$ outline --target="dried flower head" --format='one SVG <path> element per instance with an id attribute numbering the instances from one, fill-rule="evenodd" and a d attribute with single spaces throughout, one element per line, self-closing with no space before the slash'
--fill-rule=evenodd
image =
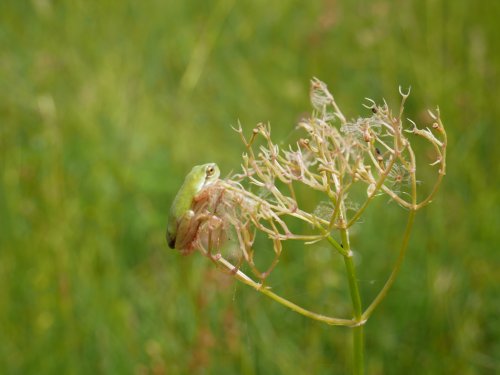
<path id="1" fill-rule="evenodd" d="M 331 236 L 332 231 L 348 229 L 357 222 L 371 201 L 378 195 L 385 194 L 407 210 L 417 210 L 430 202 L 445 172 L 446 135 L 438 113 L 432 114 L 434 122 L 432 129 L 419 129 L 414 122 L 409 121 L 409 129 L 405 130 L 402 119 L 405 102 L 409 94 L 400 92 L 402 98 L 398 113 L 394 115 L 385 102 L 380 106 L 368 98 L 369 115 L 348 122 L 324 83 L 314 78 L 311 83 L 311 100 L 314 110 L 310 117 L 301 121 L 298 125 L 304 135 L 294 144 L 281 149 L 272 138 L 270 124 L 258 124 L 246 138 L 240 125 L 235 129 L 247 149 L 242 158 L 242 172 L 206 187 L 201 193 L 208 198 L 198 200 L 193 209 L 199 219 L 198 234 L 193 246 L 212 259 L 217 260 L 220 256 L 223 245 L 229 237 L 237 244 L 239 264 L 244 261 L 262 281 L 266 278 L 277 263 L 285 241 L 296 240 L 312 243 Z M 434 187 L 428 196 L 418 201 L 416 171 L 417 167 L 415 154 L 407 137 L 408 133 L 421 137 L 432 145 L 436 153 L 437 179 Z M 254 245 L 256 233 L 262 233 L 271 241 L 275 256 L 273 260 L 265 270 L 256 269 Z M 324 200 L 312 213 L 305 210 L 297 199 L 295 189 L 300 184 L 324 194 Z M 309 224 L 307 232 L 295 233 L 287 226 L 287 218 L 293 218 Z M 364 185 L 368 194 L 360 201 L 352 201 L 348 194 L 357 185 Z M 342 253 L 342 246 L 337 246 L 338 251 Z"/>

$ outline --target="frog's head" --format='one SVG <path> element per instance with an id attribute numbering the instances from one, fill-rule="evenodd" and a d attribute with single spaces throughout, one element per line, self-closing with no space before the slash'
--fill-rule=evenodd
<path id="1" fill-rule="evenodd" d="M 220 171 L 218 166 L 214 163 L 208 163 L 197 167 L 200 168 L 200 172 L 203 174 L 204 178 L 202 179 L 203 183 L 201 187 L 202 188 L 213 183 L 214 182 L 218 179 L 220 175 Z"/>

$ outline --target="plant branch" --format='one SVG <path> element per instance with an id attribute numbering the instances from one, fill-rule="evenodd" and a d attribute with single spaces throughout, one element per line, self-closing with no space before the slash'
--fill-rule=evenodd
<path id="1" fill-rule="evenodd" d="M 298 313 L 314 320 L 320 321 L 330 325 L 354 327 L 364 324 L 364 322 L 348 319 L 336 318 L 327 316 L 310 311 L 276 294 L 262 284 L 254 281 L 244 273 L 236 268 L 234 265 L 222 257 L 220 257 L 215 259 L 221 265 L 232 273 L 234 273 L 234 277 L 245 284 L 253 288 L 259 292 L 267 296 L 286 307 Z"/>
<path id="2" fill-rule="evenodd" d="M 404 259 L 413 225 L 416 212 L 415 210 L 411 210 L 409 214 L 408 220 L 404 234 L 402 243 L 400 248 L 398 257 L 391 273 L 383 288 L 382 289 L 362 315 L 362 320 L 366 321 L 370 317 L 374 310 L 386 296 L 389 290 L 392 286 L 401 268 Z"/>

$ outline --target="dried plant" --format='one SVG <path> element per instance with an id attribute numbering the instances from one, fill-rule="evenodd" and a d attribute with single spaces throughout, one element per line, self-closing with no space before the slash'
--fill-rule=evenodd
<path id="1" fill-rule="evenodd" d="M 207 186 L 200 194 L 204 199 L 194 199 L 192 208 L 197 218 L 197 233 L 188 250 L 196 249 L 233 274 L 236 278 L 299 313 L 328 324 L 354 327 L 355 373 L 363 372 L 363 325 L 391 287 L 400 268 L 408 242 L 416 211 L 429 204 L 436 193 L 446 169 L 446 133 L 441 121 L 439 111 L 429 113 L 432 119 L 430 128 L 420 129 L 413 121 L 403 119 L 404 106 L 409 94 L 400 90 L 401 102 L 397 113 L 393 113 L 385 102 L 381 106 L 368 98 L 366 106 L 371 112 L 370 116 L 348 121 L 324 83 L 317 79 L 312 79 L 310 96 L 314 110 L 310 117 L 301 121 L 298 126 L 305 135 L 294 144 L 281 149 L 272 138 L 270 125 L 258 124 L 247 138 L 240 125 L 236 130 L 246 148 L 240 173 Z M 322 315 L 305 309 L 278 295 L 265 286 L 265 280 L 276 266 L 287 241 L 301 241 L 308 244 L 325 240 L 343 257 L 346 266 L 353 308 L 353 318 L 339 318 Z M 408 212 L 408 221 L 399 252 L 399 256 L 386 283 L 372 303 L 363 311 L 349 240 L 349 229 L 360 220 L 370 203 L 379 195 L 385 195 Z M 421 138 L 430 143 L 436 155 L 431 165 L 436 171 L 436 180 L 428 196 L 420 197 L 418 193 L 416 155 L 409 140 L 412 136 Z M 263 234 L 271 241 L 275 259 L 263 270 L 258 268 L 255 261 L 260 252 L 253 247 L 257 233 Z M 297 185 L 303 185 L 324 195 L 324 199 L 313 212 L 306 211 L 298 202 L 296 193 Z M 286 222 L 292 219 L 308 223 L 306 232 L 294 233 Z M 222 250 L 228 238 L 235 238 L 232 255 L 228 257 Z M 253 272 L 256 282 L 240 269 L 243 262 Z M 367 193 L 362 199 L 351 191 L 359 191 L 358 185 Z"/>

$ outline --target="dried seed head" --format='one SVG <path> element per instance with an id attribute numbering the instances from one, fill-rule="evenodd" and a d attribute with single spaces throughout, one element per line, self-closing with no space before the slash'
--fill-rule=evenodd
<path id="1" fill-rule="evenodd" d="M 410 172 L 401 164 L 394 164 L 391 169 L 388 175 L 388 179 L 391 184 L 395 187 L 400 187 L 409 185 L 411 177 Z"/>
<path id="2" fill-rule="evenodd" d="M 294 145 L 279 147 L 272 139 L 270 125 L 261 123 L 254 128 L 249 139 L 245 138 L 240 126 L 236 129 L 246 148 L 246 152 L 242 157 L 242 172 L 224 180 L 220 180 L 204 189 L 205 198 L 198 200 L 193 208 L 196 219 L 194 247 L 211 257 L 222 248 L 228 239 L 232 239 L 242 259 L 260 279 L 265 279 L 276 265 L 283 248 L 283 241 L 298 240 L 310 243 L 320 240 L 340 224 L 350 226 L 358 220 L 369 202 L 380 194 L 387 194 L 400 205 L 409 208 L 415 208 L 416 192 L 412 191 L 412 199 L 407 201 L 407 195 L 400 194 L 401 188 L 409 185 L 416 186 L 416 161 L 408 139 L 402 130 L 401 121 L 404 103 L 409 93 L 402 93 L 401 107 L 395 118 L 385 101 L 380 105 L 369 99 L 366 107 L 372 110 L 370 116 L 347 121 L 323 82 L 313 78 L 311 85 L 311 101 L 314 111 L 310 117 L 301 119 L 297 127 L 304 134 Z M 440 135 L 439 139 L 428 129 L 419 129 L 414 122 L 409 132 L 430 142 L 438 154 L 436 160 L 441 177 L 445 170 L 446 135 L 438 114 L 433 117 L 432 129 L 437 129 Z M 276 256 L 264 271 L 257 269 L 254 259 L 259 253 L 253 249 L 256 233 L 263 233 L 270 242 Z M 312 212 L 305 210 L 295 190 L 300 185 L 323 194 L 327 200 L 319 202 Z M 295 233 L 288 227 L 287 218 L 304 221 L 313 233 Z M 360 196 L 349 192 L 355 186 L 361 186 L 367 193 L 366 200 L 354 201 L 350 198 Z"/>

